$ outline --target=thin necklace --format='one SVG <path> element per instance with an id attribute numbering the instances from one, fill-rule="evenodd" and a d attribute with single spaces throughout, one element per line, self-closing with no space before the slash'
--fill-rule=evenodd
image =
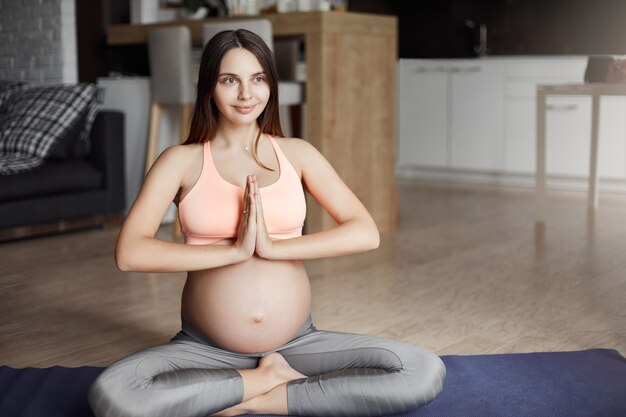
<path id="1" fill-rule="evenodd" d="M 243 146 L 243 148 L 246 152 L 250 149 L 250 145 L 247 145 Z"/>

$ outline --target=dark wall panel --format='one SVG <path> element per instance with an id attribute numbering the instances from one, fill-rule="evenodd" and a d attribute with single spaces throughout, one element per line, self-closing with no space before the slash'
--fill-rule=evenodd
<path id="1" fill-rule="evenodd" d="M 91 0 L 87 1 L 75 0 L 78 61 L 78 77 L 80 82 L 95 82 L 97 77 L 106 76 L 110 70 L 115 69 L 112 59 L 115 56 L 106 45 L 106 28 L 111 24 L 117 24 L 130 23 L 129 0 Z M 131 67 L 133 62 L 132 55 L 128 60 Z"/>
<path id="2" fill-rule="evenodd" d="M 487 43 L 490 54 L 499 55 L 626 54 L 626 1 L 622 0 L 416 0 L 409 1 L 390 0 L 349 0 L 349 10 L 397 15 L 399 20 L 399 56 L 406 58 L 467 57 L 474 55 L 473 46 L 477 41 L 479 24 L 485 24 L 487 28 Z M 474 30 L 467 27 L 470 20 L 475 26 Z"/>

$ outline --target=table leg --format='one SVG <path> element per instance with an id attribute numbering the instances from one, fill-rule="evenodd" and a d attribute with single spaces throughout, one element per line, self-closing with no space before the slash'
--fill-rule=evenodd
<path id="1" fill-rule="evenodd" d="M 546 127 L 545 123 L 546 99 L 546 93 L 540 88 L 538 88 L 536 98 L 536 186 L 536 215 L 535 219 L 536 223 L 544 223 L 545 221 L 546 176 Z"/>
<path id="2" fill-rule="evenodd" d="M 598 208 L 598 181 L 597 166 L 599 139 L 599 119 L 600 97 L 598 94 L 593 94 L 592 97 L 591 144 L 590 155 L 590 168 L 588 194 L 588 207 L 591 212 Z"/>

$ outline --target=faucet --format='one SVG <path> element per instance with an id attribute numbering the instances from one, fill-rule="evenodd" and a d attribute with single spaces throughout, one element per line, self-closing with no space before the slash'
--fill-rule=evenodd
<path id="1" fill-rule="evenodd" d="M 482 57 L 486 56 L 488 51 L 487 44 L 487 24 L 481 23 L 479 29 L 479 44 L 474 47 L 475 53 L 476 51 L 477 56 Z"/>
<path id="2" fill-rule="evenodd" d="M 483 23 L 480 24 L 478 28 L 478 39 L 476 39 L 476 25 L 474 21 L 467 18 L 464 22 L 466 27 L 472 30 L 473 34 L 472 36 L 473 42 L 472 50 L 475 55 L 479 57 L 483 57 L 487 55 L 488 51 L 487 42 L 487 25 Z M 478 40 L 478 44 L 476 44 L 476 40 Z"/>

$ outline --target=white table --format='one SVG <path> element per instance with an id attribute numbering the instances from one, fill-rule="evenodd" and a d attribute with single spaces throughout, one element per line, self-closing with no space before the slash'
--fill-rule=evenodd
<path id="1" fill-rule="evenodd" d="M 536 223 L 543 223 L 545 219 L 546 173 L 546 100 L 548 95 L 567 95 L 588 96 L 592 97 L 590 168 L 589 172 L 588 201 L 588 207 L 591 212 L 598 208 L 598 182 L 597 169 L 600 96 L 626 96 L 626 84 L 615 84 L 593 83 L 591 84 L 572 84 L 538 85 L 536 99 L 537 122 L 536 147 Z"/>

